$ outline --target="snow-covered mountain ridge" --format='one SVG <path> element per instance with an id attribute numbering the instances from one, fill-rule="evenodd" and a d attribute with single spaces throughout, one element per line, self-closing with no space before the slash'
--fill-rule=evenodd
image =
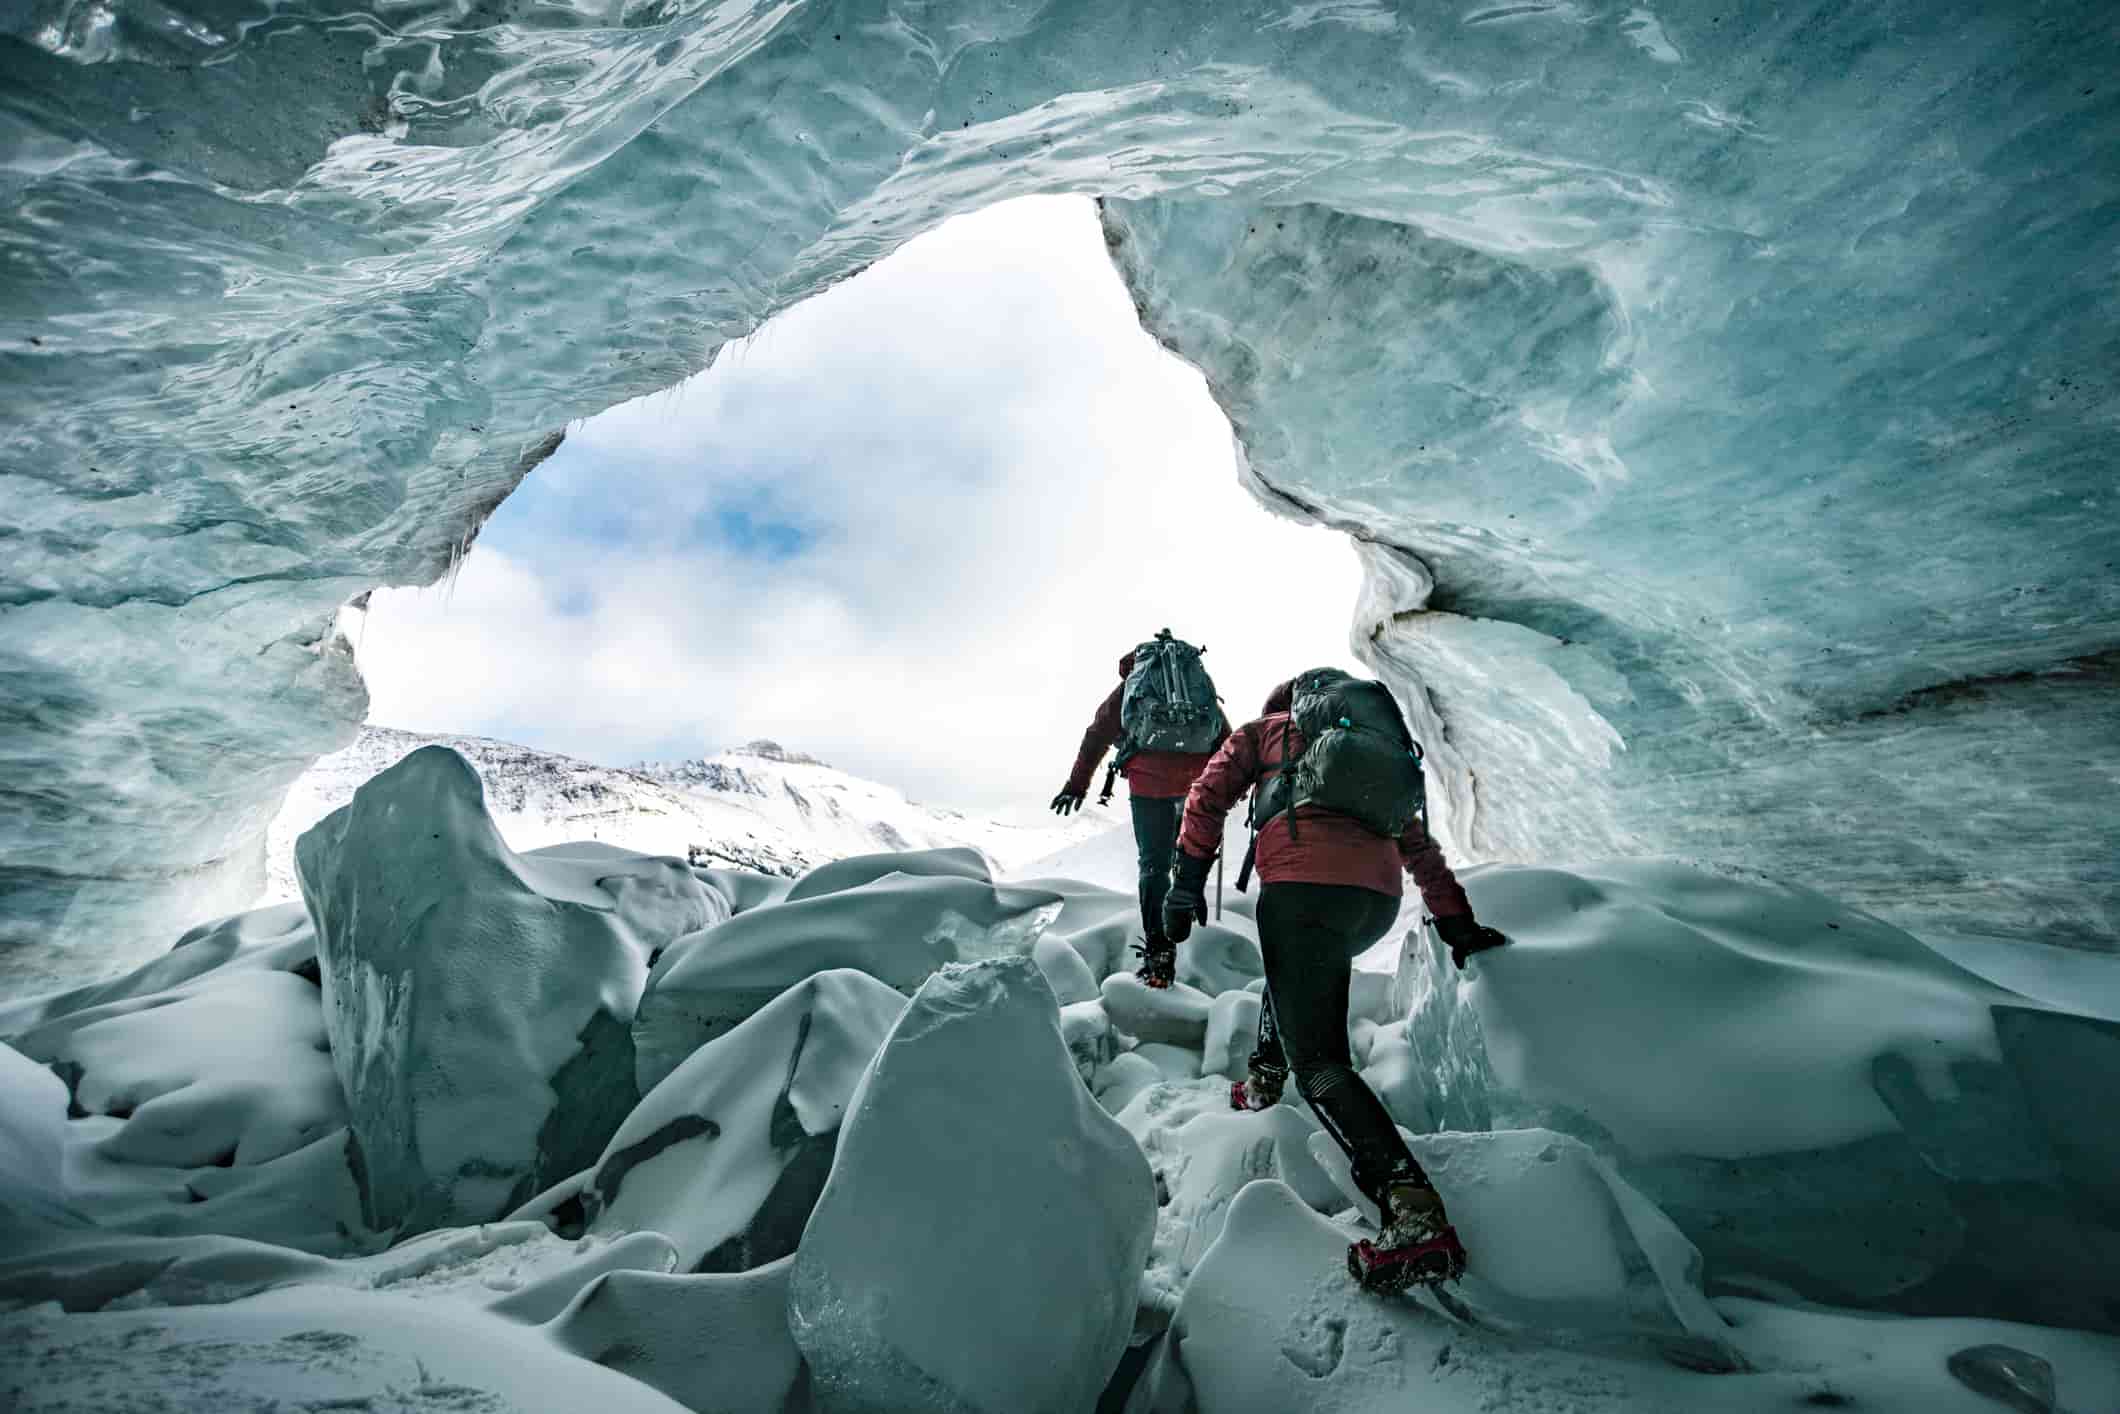
<path id="1" fill-rule="evenodd" d="M 615 768 L 488 738 L 418 733 L 366 725 L 351 746 L 318 759 L 292 786 L 268 833 L 268 881 L 261 903 L 299 898 L 292 862 L 295 838 L 348 800 L 362 783 L 422 745 L 444 744 L 468 759 L 484 781 L 488 808 L 510 846 L 520 851 L 589 838 L 633 850 L 792 877 L 833 859 L 864 853 L 964 846 L 978 848 L 1004 871 L 1109 829 L 1112 820 L 1091 815 L 1032 829 L 913 802 L 891 787 L 863 779 L 771 741 L 757 741 L 707 758 Z"/>

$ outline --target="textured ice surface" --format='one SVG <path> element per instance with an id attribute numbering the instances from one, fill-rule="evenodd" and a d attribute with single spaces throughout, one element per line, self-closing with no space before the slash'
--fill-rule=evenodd
<path id="1" fill-rule="evenodd" d="M 1733 4 L 1694 14 L 1547 4 L 1430 12 L 1389 4 L 962 2 L 877 13 L 835 4 L 570 3 L 503 12 L 207 5 L 203 0 L 38 0 L 6 19 L 4 356 L 11 390 L 0 642 L 11 712 L 5 840 L 10 933 L 108 947 L 249 897 L 273 797 L 311 755 L 348 739 L 363 697 L 329 613 L 371 583 L 431 581 L 572 420 L 695 372 L 719 346 L 958 211 L 1033 190 L 1096 193 L 1150 328 L 1201 367 L 1235 423 L 1260 494 L 1357 535 L 1373 572 L 1357 636 L 1424 724 L 1449 837 L 1476 855 L 1519 859 L 1667 848 L 1801 875 L 1914 926 L 2113 947 L 2115 596 L 2109 478 L 2120 306 L 2109 275 L 2119 106 L 2104 3 Z"/>
<path id="2" fill-rule="evenodd" d="M 752 1271 L 738 1274 L 684 1275 L 633 1271 L 614 1273 L 596 1281 L 546 1327 L 548 1338 L 565 1350 L 659 1390 L 696 1414 L 755 1414 L 787 1408 L 802 1370 L 801 1356 L 789 1334 L 786 1315 L 789 1257 Z"/>
<path id="3" fill-rule="evenodd" d="M 593 1159 L 637 1098 L 630 1027 L 653 950 L 714 917 L 713 899 L 682 863 L 594 846 L 517 855 L 506 846 L 485 810 L 480 780 L 463 758 L 444 748 L 428 746 L 381 773 L 300 839 L 295 852 L 305 900 L 316 923 L 331 1054 L 351 1110 L 370 1227 L 413 1232 L 444 1223 L 490 1220 Z"/>
<path id="4" fill-rule="evenodd" d="M 673 942 L 653 967 L 633 1028 L 640 1087 L 652 1088 L 698 1047 L 732 1029 L 801 979 L 831 968 L 857 969 L 909 994 L 944 963 L 1027 953 L 1063 906 L 1060 895 L 1030 886 L 998 886 L 989 881 L 969 851 L 937 851 L 903 856 L 874 856 L 824 866 L 838 886 L 804 897 L 801 880 L 787 900 L 773 908 L 754 910 Z"/>
<path id="5" fill-rule="evenodd" d="M 1674 1347 L 1664 1359 L 1606 1344 L 1531 1339 L 1507 1300 L 1488 1302 L 1483 1284 L 1469 1280 L 1458 1293 L 1463 1319 L 1420 1300 L 1380 1301 L 1362 1296 L 1344 1277 L 1345 1231 L 1316 1214 L 1282 1183 L 1260 1182 L 1243 1189 L 1229 1209 L 1222 1235 L 1194 1273 L 1171 1326 L 1129 1407 L 1138 1414 L 1256 1414 L 1297 1409 L 1327 1414 L 1392 1414 L 1412 1408 L 1435 1414 L 1480 1414 L 1499 1409 L 1598 1414 L 1767 1411 L 1839 1406 L 1904 1414 L 1994 1414 L 1999 1406 L 1953 1377 L 1945 1363 L 1960 1348 L 1987 1343 L 2011 1344 L 2054 1365 L 2062 1407 L 2098 1408 L 2120 1397 L 2120 1341 L 1994 1321 L 1940 1319 L 1889 1321 L 1725 1298 L 1712 1305 L 1745 1369 L 1729 1374 L 1698 1366 L 1695 1347 Z M 1549 1235 L 1548 1261 L 1582 1256 L 1585 1236 L 1544 1226 L 1559 1214 L 1533 1208 L 1519 1215 L 1522 1227 Z"/>
<path id="6" fill-rule="evenodd" d="M 270 1162 L 346 1125 L 348 1115 L 327 1045 L 319 988 L 310 979 L 271 969 L 223 971 L 147 1001 L 90 1008 L 12 1038 L 15 1049 L 69 1078 L 75 1112 L 115 1117 L 119 1123 L 97 1149 L 113 1161 L 184 1168 L 249 1166 Z"/>
<path id="7" fill-rule="evenodd" d="M 0 1318 L 0 1340 L 10 1352 L 9 1404 L 24 1413 L 83 1409 L 138 1410 L 155 1406 L 227 1409 L 273 1407 L 431 1409 L 435 1410 L 574 1409 L 614 1414 L 675 1414 L 685 1408 L 650 1386 L 602 1368 L 500 1318 L 440 1302 L 304 1286 L 226 1304 L 64 1316 L 46 1312 Z"/>
<path id="8" fill-rule="evenodd" d="M 591 841 L 511 857 L 446 755 L 415 758 L 354 803 L 398 826 L 376 865 L 435 910 L 467 919 L 438 954 L 512 1003 L 512 1050 L 531 1055 L 505 1100 L 456 1123 L 447 1166 L 474 1145 L 504 1153 L 554 1092 L 534 1078 L 580 1039 L 568 1005 L 606 956 L 601 933 L 577 947 L 493 929 L 603 901 L 638 970 L 691 882 L 756 928 L 754 960 L 777 956 L 789 985 L 718 1037 L 681 1054 L 652 1092 L 604 1096 L 614 1130 L 598 1151 L 505 1220 L 441 1228 L 374 1250 L 344 1128 L 273 1158 L 318 1095 L 330 1098 L 342 1037 L 322 1022 L 316 935 L 328 978 L 342 918 L 312 932 L 280 909 L 218 921 L 127 978 L 24 1002 L 0 1015 L 100 1108 L 143 1099 L 130 1116 L 69 1111 L 69 1081 L 16 1050 L 0 1050 L 0 1404 L 30 1409 L 288 1404 L 464 1409 L 1958 1410 L 2044 1395 L 2060 1410 L 2106 1409 L 2120 1371 L 2103 1276 L 2114 1172 L 2105 1077 L 2120 1072 L 2111 1023 L 2029 1001 L 1935 956 L 1907 935 L 1801 890 L 1641 862 L 1566 872 L 1475 870 L 1468 878 L 1481 912 L 1517 934 L 1460 977 L 1432 952 L 1357 978 L 1349 1040 L 1444 1193 L 1472 1255 L 1456 1307 L 1359 1295 L 1344 1273 L 1345 1242 L 1366 1230 L 1343 1160 L 1294 1095 L 1266 1112 L 1231 1112 L 1222 1065 L 1244 1047 L 1257 981 L 1228 966 L 1228 944 L 1196 934 L 1206 989 L 1159 999 L 1106 981 L 1135 1029 L 1167 1038 L 1128 1047 L 1101 995 L 1060 1007 L 1047 976 L 1090 992 L 1133 899 L 1079 882 L 1001 887 L 929 857 L 849 867 L 793 902 Z M 907 900 L 925 890 L 1028 894 L 1043 936 L 1004 917 L 998 958 L 934 967 L 920 930 L 943 915 Z M 479 1016 L 415 1048 L 478 1085 L 498 1074 Z M 803 971 L 812 954 L 919 957 L 913 1001 L 866 970 Z M 105 1151 L 169 1099 L 188 1110 L 136 1159 Z M 392 894 L 359 890 L 363 937 L 388 936 Z M 2048 1325 L 1912 1317 L 1879 1307 L 2041 1317 Z M 541 1013 L 485 942 L 547 983 Z M 819 910 L 832 909 L 828 948 L 810 947 Z"/>
<path id="9" fill-rule="evenodd" d="M 905 1004 L 903 995 L 861 972 L 834 969 L 797 983 L 733 1030 L 697 1050 L 632 1109 L 578 1186 L 573 1225 L 600 1237 L 647 1229 L 670 1237 L 682 1271 L 742 1271 L 792 1253 L 831 1165 L 839 1123 L 857 1082 Z"/>
<path id="10" fill-rule="evenodd" d="M 1406 1033 L 1434 1124 L 1446 1130 L 1547 1126 L 1588 1140 L 1681 1225 L 1720 1276 L 1763 1275 L 1824 1299 L 1924 1310 L 1982 1311 L 2106 1329 L 2120 1323 L 2108 1276 L 2120 1245 L 2109 1193 L 2120 1159 L 2097 1115 L 2120 1104 L 2120 1025 L 2039 1006 L 1972 975 L 1896 928 L 1802 889 L 1666 863 L 1627 861 L 1570 872 L 1499 866 L 1473 871 L 1464 880 L 1479 915 L 1516 939 L 1456 974 L 1435 940 L 1410 951 L 1399 982 L 1412 1007 Z"/>
<path id="11" fill-rule="evenodd" d="M 1020 956 L 945 968 L 922 985 L 868 1070 L 841 1130 L 838 1159 L 795 1256 L 788 1324 L 810 1367 L 820 1411 L 1074 1411 L 1091 1407 L 1125 1346 L 1156 1205 L 1149 1172 L 1132 1140 L 1095 1104 L 1078 1079 L 1055 1024 L 1053 998 L 1034 963 Z"/>

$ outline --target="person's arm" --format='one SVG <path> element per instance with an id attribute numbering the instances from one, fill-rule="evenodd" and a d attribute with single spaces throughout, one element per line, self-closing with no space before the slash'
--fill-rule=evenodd
<path id="1" fill-rule="evenodd" d="M 1105 753 L 1119 741 L 1122 733 L 1120 722 L 1121 700 L 1124 688 L 1123 683 L 1112 691 L 1099 707 L 1083 736 L 1077 757 L 1063 793 L 1081 797 L 1088 795 L 1094 774 Z"/>
<path id="2" fill-rule="evenodd" d="M 1508 937 L 1495 929 L 1478 924 L 1469 901 L 1439 847 L 1417 818 L 1398 841 L 1402 861 L 1413 877 L 1439 934 L 1450 950 L 1453 964 L 1462 970 L 1471 955 L 1507 944 Z"/>
<path id="3" fill-rule="evenodd" d="M 1211 860 L 1221 849 L 1225 817 L 1259 777 L 1259 752 L 1252 732 L 1248 728 L 1228 735 L 1191 786 L 1186 803 L 1179 841 L 1180 852 L 1197 860 Z"/>
<path id="4" fill-rule="evenodd" d="M 1448 917 L 1471 916 L 1473 909 L 1440 848 L 1428 833 L 1422 821 L 1416 818 L 1398 840 L 1398 847 L 1404 868 L 1412 874 L 1429 914 L 1439 920 Z"/>

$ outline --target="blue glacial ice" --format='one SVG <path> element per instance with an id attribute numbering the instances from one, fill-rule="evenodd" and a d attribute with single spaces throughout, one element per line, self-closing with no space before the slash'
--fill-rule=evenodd
<path id="1" fill-rule="evenodd" d="M 66 943 L 95 972 L 253 894 L 272 802 L 307 759 L 350 738 L 364 695 L 330 614 L 373 584 L 432 582 L 573 420 L 694 373 L 724 344 L 957 212 L 1032 191 L 1093 194 L 1149 330 L 1202 369 L 1235 426 L 1254 494 L 1355 536 L 1371 572 L 1354 633 L 1426 725 L 1449 842 L 1468 857 L 1526 861 L 1672 852 L 1797 876 L 1920 932 L 2114 949 L 2116 585 L 2110 500 L 2120 300 L 2110 275 L 2120 203 L 2110 157 L 2120 125 L 2107 7 L 1892 0 L 1859 7 L 1743 0 L 1710 13 L 1552 5 L 907 3 L 584 0 L 530 7 L 314 6 L 303 0 L 30 0 L 0 21 L 1 353 L 10 394 L 1 470 L 0 659 L 6 670 L 5 925 L 12 944 Z"/>

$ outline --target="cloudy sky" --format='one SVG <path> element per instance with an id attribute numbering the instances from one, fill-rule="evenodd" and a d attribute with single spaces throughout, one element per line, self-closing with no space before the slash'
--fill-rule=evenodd
<path id="1" fill-rule="evenodd" d="M 1091 711 L 1115 681 L 1118 654 L 1163 625 L 1199 644 L 1236 721 L 1251 715 L 1273 681 L 1319 662 L 1354 667 L 1346 637 L 1359 571 L 1343 538 L 1270 516 L 1236 484 L 1229 429 L 1198 377 L 1145 336 L 1103 251 L 1092 207 L 1080 198 L 1030 198 L 956 220 L 778 320 L 689 382 L 583 423 L 495 514 L 451 586 L 378 593 L 358 639 L 376 724 L 493 736 L 613 764 L 701 755 L 767 736 L 933 803 L 1015 815 L 1058 790 Z"/>

